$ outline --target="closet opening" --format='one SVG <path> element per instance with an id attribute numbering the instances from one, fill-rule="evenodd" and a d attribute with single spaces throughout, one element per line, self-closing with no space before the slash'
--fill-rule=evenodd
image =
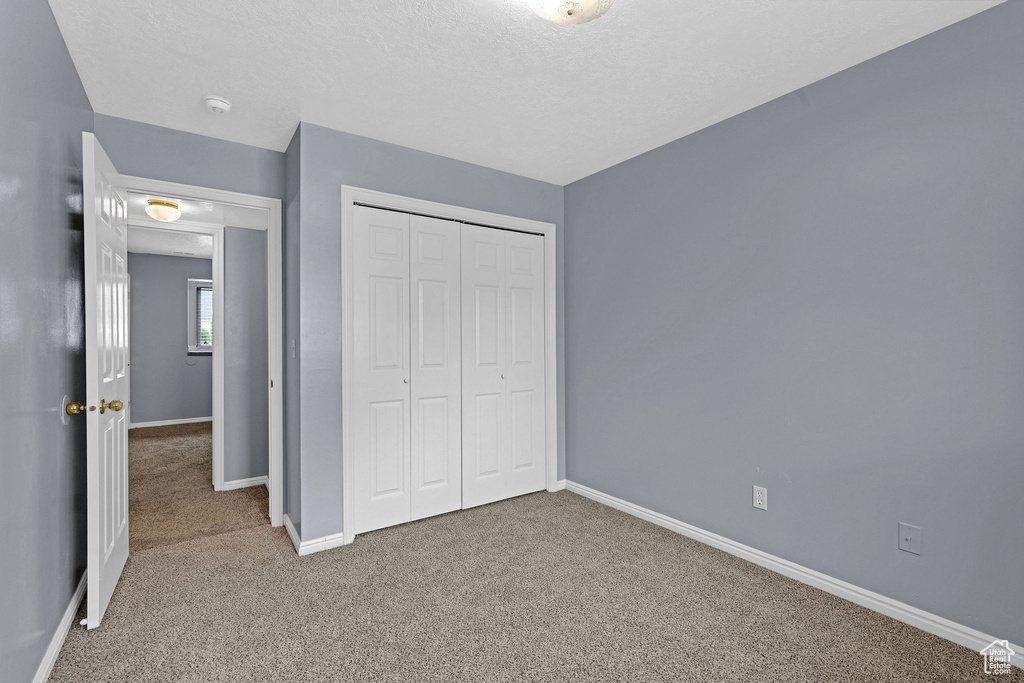
<path id="1" fill-rule="evenodd" d="M 343 543 L 351 543 L 359 533 L 542 490 L 558 490 L 557 347 L 555 316 L 556 225 L 344 186 L 342 190 L 342 299 Z"/>

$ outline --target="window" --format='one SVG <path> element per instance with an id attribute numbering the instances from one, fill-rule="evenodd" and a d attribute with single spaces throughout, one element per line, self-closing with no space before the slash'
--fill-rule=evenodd
<path id="1" fill-rule="evenodd" d="M 197 279 L 188 279 L 188 354 L 212 354 L 213 342 L 213 285 L 212 280 Z"/>

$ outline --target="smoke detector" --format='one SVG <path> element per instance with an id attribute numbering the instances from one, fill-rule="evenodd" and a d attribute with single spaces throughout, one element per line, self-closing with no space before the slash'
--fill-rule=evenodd
<path id="1" fill-rule="evenodd" d="M 204 104 L 207 110 L 215 114 L 226 114 L 230 112 L 232 105 L 230 101 L 220 96 L 207 96 L 204 100 Z"/>

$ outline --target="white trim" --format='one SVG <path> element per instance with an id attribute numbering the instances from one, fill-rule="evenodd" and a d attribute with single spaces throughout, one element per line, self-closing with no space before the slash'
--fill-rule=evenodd
<path id="1" fill-rule="evenodd" d="M 206 417 L 188 418 L 154 421 L 133 423 L 129 423 L 129 429 L 157 427 L 209 422 L 213 422 L 213 416 Z"/>
<path id="2" fill-rule="evenodd" d="M 547 488 L 548 492 L 556 492 L 561 491 L 566 489 L 567 483 L 565 479 L 561 479 L 556 481 L 554 485 Z"/>
<path id="3" fill-rule="evenodd" d="M 354 207 L 357 202 L 378 207 L 539 234 L 543 235 L 545 252 L 545 314 L 546 336 L 545 346 L 546 456 L 546 487 L 550 490 L 557 485 L 558 435 L 558 379 L 557 274 L 556 270 L 557 254 L 556 224 L 515 217 L 343 185 L 341 189 L 342 339 L 342 424 L 352 424 L 352 389 L 347 372 L 354 360 L 352 289 L 353 285 L 351 262 Z M 354 451 L 351 442 L 353 430 L 343 429 L 343 505 L 343 533 L 350 543 L 356 538 L 351 526 L 353 465 L 350 460 Z"/>
<path id="4" fill-rule="evenodd" d="M 213 409 L 213 451 L 212 466 L 214 491 L 223 490 L 224 480 L 225 439 L 224 418 L 226 411 L 226 389 L 224 344 L 216 339 L 225 329 L 224 286 L 225 256 L 224 227 L 218 227 L 214 233 L 212 268 L 212 276 L 214 292 L 213 303 L 214 333 L 215 337 L 212 356 L 213 393 L 212 397 Z"/>
<path id="5" fill-rule="evenodd" d="M 290 518 L 286 512 L 283 517 L 285 527 L 296 551 L 298 554 L 301 544 L 301 539 Z"/>
<path id="6" fill-rule="evenodd" d="M 344 535 L 340 533 L 306 541 L 302 541 L 299 534 L 287 514 L 284 514 L 284 524 L 298 555 L 303 556 L 327 550 L 345 545 Z"/>
<path id="7" fill-rule="evenodd" d="M 280 199 L 252 195 L 131 176 L 120 176 L 127 190 L 132 192 L 174 196 L 181 199 L 190 199 L 263 209 L 267 212 L 266 226 L 240 226 L 252 229 L 261 229 L 267 231 L 268 323 L 268 392 L 269 418 L 267 427 L 269 438 L 269 499 L 271 524 L 278 527 L 283 524 L 283 338 L 282 304 L 283 296 L 282 265 L 282 215 Z M 223 491 L 223 459 L 223 431 L 217 428 L 224 413 L 223 394 L 223 354 L 220 345 L 214 345 L 214 487 Z M 215 234 L 213 270 L 215 284 L 223 281 L 223 227 L 176 222 L 172 225 L 159 224 L 159 228 Z M 215 297 L 215 329 L 223 329 L 223 312 L 218 305 L 219 297 Z M 140 217 L 131 221 L 143 225 L 152 222 Z"/>
<path id="8" fill-rule="evenodd" d="M 267 486 L 269 491 L 268 476 L 258 476 L 250 478 L 227 481 L 223 482 L 222 487 L 220 490 L 225 491 L 257 486 Z"/>
<path id="9" fill-rule="evenodd" d="M 890 617 L 978 652 L 997 638 L 909 605 L 748 546 L 571 481 L 566 481 L 566 489 L 600 503 L 660 526 L 796 580 Z M 1012 658 L 1012 664 L 1024 669 L 1024 647 L 1011 644 L 1016 653 Z"/>
<path id="10" fill-rule="evenodd" d="M 33 679 L 33 683 L 44 683 L 48 680 L 57 659 L 75 618 L 84 596 L 86 589 L 86 572 L 83 572 L 79 582 L 62 617 Z"/>

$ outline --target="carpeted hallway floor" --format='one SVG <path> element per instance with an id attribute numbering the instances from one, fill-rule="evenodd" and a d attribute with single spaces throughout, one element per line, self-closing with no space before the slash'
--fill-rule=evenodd
<path id="1" fill-rule="evenodd" d="M 285 532 L 263 522 L 238 528 L 243 518 L 225 510 L 213 514 L 230 528 L 213 536 L 202 515 L 174 525 L 174 534 L 146 533 L 153 543 L 132 537 L 132 554 L 101 627 L 93 632 L 73 627 L 54 669 L 51 681 L 392 681 L 396 682 L 603 681 L 983 681 L 981 658 L 973 652 L 668 531 L 567 492 L 536 494 L 366 534 L 349 546 L 298 558 Z M 992 677 L 1000 681 L 1024 681 L 1018 669 L 1013 677 Z M 230 505 L 247 506 L 251 501 L 236 496 Z"/>
<path id="2" fill-rule="evenodd" d="M 212 431 L 211 422 L 129 430 L 129 528 L 131 553 L 153 547 L 172 544 L 190 539 L 269 524 L 268 496 L 266 488 L 259 486 L 229 491 L 215 492 L 212 485 Z"/>

